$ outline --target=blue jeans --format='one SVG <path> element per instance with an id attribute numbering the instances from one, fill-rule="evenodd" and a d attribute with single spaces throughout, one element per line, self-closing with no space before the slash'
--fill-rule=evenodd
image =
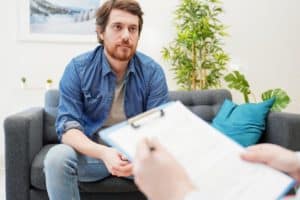
<path id="1" fill-rule="evenodd" d="M 70 199 L 75 200 L 79 200 L 80 198 L 78 185 L 78 181 L 85 182 L 91 182 L 95 181 L 100 180 L 111 175 L 108 171 L 103 161 L 89 157 L 83 155 L 77 152 L 71 147 L 62 143 L 51 148 L 48 152 L 44 161 L 44 171 L 46 179 L 46 186 L 48 194 L 50 200 L 66 200 Z"/>

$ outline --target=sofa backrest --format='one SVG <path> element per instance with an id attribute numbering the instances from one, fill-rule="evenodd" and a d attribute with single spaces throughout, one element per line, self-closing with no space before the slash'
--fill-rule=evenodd
<path id="1" fill-rule="evenodd" d="M 222 89 L 218 89 L 216 90 L 212 90 L 190 91 L 170 91 L 169 94 L 170 99 L 174 101 L 177 100 L 181 101 L 185 105 L 193 112 L 206 121 L 211 122 L 214 116 L 215 116 L 223 102 L 226 98 L 232 100 L 231 94 L 228 90 Z M 57 115 L 57 112 L 59 100 L 59 90 L 48 90 L 45 95 L 44 128 L 44 144 L 53 143 L 57 143 L 58 141 L 57 136 L 55 132 L 55 119 Z"/>
<path id="2" fill-rule="evenodd" d="M 228 90 L 224 89 L 217 89 L 213 90 L 209 90 L 185 91 L 170 91 L 169 94 L 171 100 L 178 100 L 180 101 L 186 106 L 194 113 L 206 121 L 210 123 L 218 111 L 220 107 L 223 103 L 225 99 L 227 99 L 231 100 L 232 98 L 231 94 Z"/>

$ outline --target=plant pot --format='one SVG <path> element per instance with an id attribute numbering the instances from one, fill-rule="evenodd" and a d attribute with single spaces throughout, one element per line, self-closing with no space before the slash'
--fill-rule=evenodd
<path id="1" fill-rule="evenodd" d="M 52 83 L 46 83 L 46 90 L 48 90 L 52 88 Z"/>
<path id="2" fill-rule="evenodd" d="M 25 82 L 21 82 L 21 88 L 23 89 L 27 88 L 27 84 Z"/>

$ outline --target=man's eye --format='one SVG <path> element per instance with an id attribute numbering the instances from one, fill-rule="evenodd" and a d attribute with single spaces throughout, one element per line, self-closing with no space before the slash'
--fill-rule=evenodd
<path id="1" fill-rule="evenodd" d="M 137 27 L 130 27 L 129 30 L 132 34 L 133 33 L 137 32 Z"/>
<path id="2" fill-rule="evenodd" d="M 121 30 L 122 27 L 119 25 L 114 25 L 113 28 L 115 30 Z"/>

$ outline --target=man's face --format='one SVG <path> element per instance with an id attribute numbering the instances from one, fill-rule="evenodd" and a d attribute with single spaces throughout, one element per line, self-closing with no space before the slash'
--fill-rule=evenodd
<path id="1" fill-rule="evenodd" d="M 125 11 L 120 10 L 116 9 L 113 9 L 110 14 L 107 25 L 104 32 L 100 33 L 100 36 L 103 41 L 104 47 L 107 54 L 114 59 L 121 61 L 129 61 L 135 53 L 139 37 L 139 20 L 138 16 L 133 15 Z"/>

